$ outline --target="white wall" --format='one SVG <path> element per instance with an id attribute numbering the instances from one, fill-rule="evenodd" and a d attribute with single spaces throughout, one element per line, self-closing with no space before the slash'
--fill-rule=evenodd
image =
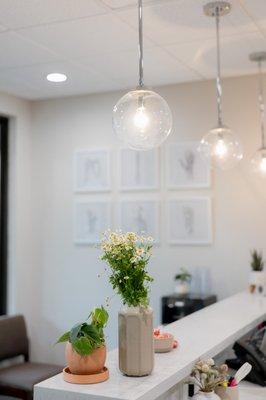
<path id="1" fill-rule="evenodd" d="M 33 183 L 32 192 L 34 245 L 37 256 L 34 260 L 34 280 L 27 274 L 23 282 L 31 282 L 28 295 L 29 309 L 34 308 L 33 353 L 36 359 L 63 362 L 63 346 L 51 347 L 58 335 L 77 321 L 87 316 L 91 308 L 103 302 L 106 296 L 112 293 L 106 278 L 97 279 L 97 274 L 104 269 L 99 259 L 99 251 L 95 248 L 75 246 L 73 242 L 72 212 L 74 199 L 79 196 L 73 194 L 73 150 L 104 146 L 111 146 L 115 159 L 118 143 L 112 131 L 111 112 L 113 106 L 122 93 L 105 94 L 34 102 L 33 107 Z M 222 298 L 246 287 L 249 267 L 249 252 L 252 247 L 265 249 L 266 221 L 265 210 L 266 186 L 253 178 L 248 169 L 248 160 L 259 144 L 259 125 L 256 98 L 256 81 L 254 77 L 229 79 L 224 82 L 224 121 L 240 135 L 245 151 L 245 160 L 235 170 L 214 173 L 212 191 L 206 190 L 168 193 L 164 187 L 156 194 L 144 195 L 164 201 L 167 198 L 189 194 L 210 194 L 213 199 L 214 229 L 214 244 L 208 247 L 169 247 L 166 243 L 165 224 L 162 224 L 162 244 L 156 251 L 150 266 L 151 272 L 155 279 L 152 290 L 152 302 L 158 324 L 160 296 L 171 292 L 173 286 L 172 277 L 180 266 L 195 267 L 210 267 L 214 291 Z M 202 134 L 216 124 L 215 90 L 213 81 L 163 87 L 158 89 L 168 102 L 172 110 L 174 119 L 174 130 L 168 141 L 200 140 Z M 111 316 L 108 330 L 109 344 L 114 347 L 116 336 L 116 316 L 120 301 L 115 298 L 112 302 Z M 117 180 L 114 176 L 112 193 L 103 196 L 115 202 L 120 197 L 117 187 Z M 17 287 L 21 294 L 25 292 L 22 280 Z M 96 195 L 78 195 L 84 199 L 91 198 Z M 164 162 L 162 153 L 162 176 Z"/>

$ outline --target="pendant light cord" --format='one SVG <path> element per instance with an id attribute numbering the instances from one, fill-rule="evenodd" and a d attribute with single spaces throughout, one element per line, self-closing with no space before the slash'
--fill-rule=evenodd
<path id="1" fill-rule="evenodd" d="M 261 136 L 262 148 L 265 149 L 265 127 L 264 123 L 265 113 L 264 92 L 263 83 L 263 76 L 262 72 L 261 59 L 258 63 L 259 71 L 259 105 L 261 121 L 260 120 L 261 126 Z"/>
<path id="2" fill-rule="evenodd" d="M 142 4 L 142 0 L 138 0 L 138 14 L 139 34 L 139 87 L 143 87 L 144 86 L 143 69 L 143 17 Z"/>
<path id="3" fill-rule="evenodd" d="M 223 125 L 222 120 L 222 95 L 221 74 L 221 70 L 220 49 L 220 14 L 219 7 L 217 7 L 215 11 L 216 23 L 216 40 L 217 60 L 217 74 L 216 81 L 217 101 L 217 107 L 218 121 L 218 125 L 219 127 Z"/>

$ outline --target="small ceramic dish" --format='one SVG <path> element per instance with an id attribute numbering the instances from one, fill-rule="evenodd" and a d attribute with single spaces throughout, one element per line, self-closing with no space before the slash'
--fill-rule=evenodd
<path id="1" fill-rule="evenodd" d="M 162 353 L 169 352 L 173 349 L 174 345 L 174 337 L 172 334 L 168 333 L 161 333 L 158 335 L 154 335 L 154 351 L 157 353 Z"/>
<path id="2" fill-rule="evenodd" d="M 69 369 L 68 367 L 67 367 L 63 369 L 63 378 L 66 382 L 74 384 L 94 384 L 106 381 L 109 377 L 109 372 L 108 368 L 104 367 L 104 368 L 101 372 L 93 374 L 85 375 L 72 374 Z"/>

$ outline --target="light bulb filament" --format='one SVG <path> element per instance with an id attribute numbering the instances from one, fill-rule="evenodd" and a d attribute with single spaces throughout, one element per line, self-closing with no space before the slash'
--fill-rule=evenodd
<path id="1" fill-rule="evenodd" d="M 228 149 L 223 139 L 219 139 L 215 147 L 214 152 L 217 157 L 222 158 L 226 157 L 227 153 L 228 153 Z"/>
<path id="2" fill-rule="evenodd" d="M 134 116 L 134 125 L 143 132 L 148 127 L 149 123 L 149 118 L 146 112 L 146 110 L 144 106 L 141 106 L 140 108 L 139 106 Z"/>
<path id="3" fill-rule="evenodd" d="M 260 170 L 264 173 L 266 173 L 266 157 L 264 157 L 266 156 L 262 157 L 260 164 Z"/>

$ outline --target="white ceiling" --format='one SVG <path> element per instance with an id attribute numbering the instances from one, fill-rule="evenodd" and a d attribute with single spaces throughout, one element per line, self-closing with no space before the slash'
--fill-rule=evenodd
<path id="1" fill-rule="evenodd" d="M 137 83 L 138 66 L 137 35 L 137 17 L 136 0 L 0 0 L 0 90 L 29 99 L 37 99 L 107 91 L 135 87 Z M 144 63 L 145 81 L 146 85 L 158 85 L 214 78 L 215 74 L 215 37 L 214 20 L 203 15 L 202 7 L 209 0 L 144 0 L 144 42 L 145 46 Z M 234 76 L 255 73 L 257 66 L 248 61 L 249 52 L 266 50 L 266 0 L 231 0 L 232 12 L 221 20 L 222 32 L 222 56 L 223 76 Z M 68 76 L 68 80 L 60 84 L 54 84 L 46 81 L 46 75 L 52 72 L 63 72 Z"/>

